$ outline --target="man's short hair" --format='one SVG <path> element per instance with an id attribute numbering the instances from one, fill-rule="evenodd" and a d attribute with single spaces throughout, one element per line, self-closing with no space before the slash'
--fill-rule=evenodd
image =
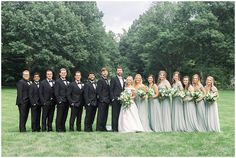
<path id="1" fill-rule="evenodd" d="M 24 70 L 22 73 L 23 76 L 24 74 L 25 73 L 30 73 L 29 70 Z"/>
<path id="2" fill-rule="evenodd" d="M 77 71 L 73 74 L 76 75 L 77 73 L 81 74 L 81 72 L 79 71 Z"/>
<path id="3" fill-rule="evenodd" d="M 52 72 L 52 73 L 54 72 L 50 69 L 47 69 L 46 72 L 47 75 L 47 72 Z"/>
<path id="4" fill-rule="evenodd" d="M 40 76 L 40 73 L 36 72 L 34 74 L 35 77 L 36 75 Z"/>
<path id="5" fill-rule="evenodd" d="M 64 68 L 61 68 L 59 72 L 60 74 L 61 72 L 62 71 L 68 71 Z"/>
<path id="6" fill-rule="evenodd" d="M 95 74 L 94 75 L 96 74 L 94 72 L 90 72 L 89 71 L 88 76 L 91 74 Z"/>
<path id="7" fill-rule="evenodd" d="M 101 70 L 101 72 L 106 71 L 107 71 L 109 70 L 105 67 L 104 66 Z"/>
<path id="8" fill-rule="evenodd" d="M 122 67 L 118 65 L 116 68 L 116 71 L 118 69 L 122 69 Z"/>

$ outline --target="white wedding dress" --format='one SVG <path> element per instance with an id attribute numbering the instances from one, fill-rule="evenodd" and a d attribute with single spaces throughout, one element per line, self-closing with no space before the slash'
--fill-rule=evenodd
<path id="1" fill-rule="evenodd" d="M 140 132 L 144 131 L 143 126 L 142 127 L 141 121 L 138 114 L 138 109 L 134 101 L 132 99 L 132 103 L 130 107 L 126 109 L 121 106 L 121 109 L 119 117 L 118 126 L 118 131 L 121 132 Z M 127 90 L 131 95 L 132 91 L 132 90 L 136 90 L 134 88 L 130 88 L 126 87 L 125 90 Z"/>

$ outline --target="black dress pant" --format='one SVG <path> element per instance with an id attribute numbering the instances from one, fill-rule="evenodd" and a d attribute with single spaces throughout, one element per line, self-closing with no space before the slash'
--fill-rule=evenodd
<path id="1" fill-rule="evenodd" d="M 32 105 L 31 108 L 31 122 L 32 132 L 38 131 L 39 133 L 40 129 L 40 122 L 41 110 L 41 106 L 39 105 Z"/>
<path id="2" fill-rule="evenodd" d="M 69 126 L 70 127 L 70 131 L 74 131 L 74 124 L 76 118 L 76 127 L 77 131 L 81 131 L 81 121 L 83 109 L 83 106 L 78 106 L 80 107 L 74 106 L 72 106 L 71 109 L 70 123 Z"/>
<path id="3" fill-rule="evenodd" d="M 107 131 L 106 126 L 108 114 L 109 106 L 109 104 L 103 102 L 99 102 L 98 104 L 98 108 L 97 123 L 96 130 L 99 131 Z"/>
<path id="4" fill-rule="evenodd" d="M 50 131 L 54 130 L 52 128 L 52 124 L 54 115 L 55 107 L 55 102 L 52 101 L 42 107 L 42 131 Z"/>
<path id="5" fill-rule="evenodd" d="M 115 99 L 112 103 L 112 130 L 114 131 L 118 131 L 118 122 L 121 106 L 121 105 L 120 101 L 116 100 Z"/>
<path id="6" fill-rule="evenodd" d="M 30 108 L 30 103 L 29 101 L 23 104 L 19 105 L 18 104 L 19 112 L 19 131 L 22 132 L 26 132 L 26 128 L 25 126 L 27 121 Z"/>
<path id="7" fill-rule="evenodd" d="M 65 132 L 66 130 L 65 125 L 68 113 L 69 105 L 69 103 L 67 102 L 63 102 L 57 105 L 57 109 L 56 124 L 56 131 L 59 132 Z"/>
<path id="8" fill-rule="evenodd" d="M 85 124 L 84 130 L 87 132 L 91 132 L 93 131 L 92 127 L 96 113 L 97 109 L 97 106 L 87 106 L 86 109 Z"/>

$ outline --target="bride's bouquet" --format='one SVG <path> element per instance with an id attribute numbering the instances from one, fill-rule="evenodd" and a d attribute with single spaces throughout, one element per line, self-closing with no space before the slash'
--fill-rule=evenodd
<path id="1" fill-rule="evenodd" d="M 121 94 L 119 98 L 117 99 L 120 100 L 122 105 L 125 109 L 130 107 L 132 103 L 132 101 L 130 93 L 129 94 L 127 90 L 124 90 Z"/>
<path id="2" fill-rule="evenodd" d="M 153 88 L 148 88 L 147 92 L 147 96 L 150 97 L 154 96 L 155 94 L 155 92 Z"/>
<path id="3" fill-rule="evenodd" d="M 159 95 L 160 99 L 163 99 L 171 96 L 172 94 L 171 89 L 163 88 L 162 87 L 159 91 Z"/>
<path id="4" fill-rule="evenodd" d="M 197 102 L 197 98 L 198 99 L 202 96 L 201 92 L 197 91 L 195 91 L 192 93 L 192 97 L 195 102 Z"/>
<path id="5" fill-rule="evenodd" d="M 208 92 L 204 99 L 205 99 L 205 101 L 209 103 L 210 104 L 211 104 L 218 99 L 218 98 L 217 94 L 210 92 Z"/>
<path id="6" fill-rule="evenodd" d="M 145 96 L 146 94 L 146 92 L 141 88 L 140 87 L 137 91 L 137 95 L 141 97 L 141 98 Z"/>

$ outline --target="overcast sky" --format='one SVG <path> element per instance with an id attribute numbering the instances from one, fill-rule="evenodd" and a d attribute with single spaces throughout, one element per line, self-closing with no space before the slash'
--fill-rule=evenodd
<path id="1" fill-rule="evenodd" d="M 123 32 L 122 29 L 128 30 L 128 29 L 132 24 L 132 22 L 136 19 L 143 13 L 151 6 L 152 1 L 97 1 L 97 3 L 99 10 L 103 12 L 104 15 L 102 20 L 106 28 L 106 32 L 110 30 L 116 33 L 121 33 Z"/>

